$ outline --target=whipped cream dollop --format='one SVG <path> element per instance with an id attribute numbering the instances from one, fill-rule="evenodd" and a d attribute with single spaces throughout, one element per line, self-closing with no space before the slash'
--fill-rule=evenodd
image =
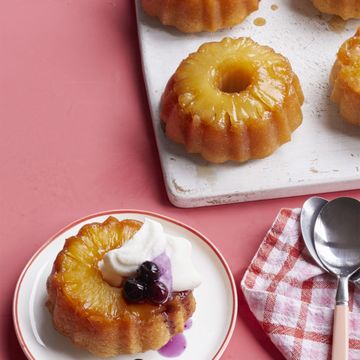
<path id="1" fill-rule="evenodd" d="M 146 218 L 142 226 L 134 235 L 134 236 L 120 247 L 106 253 L 103 258 L 98 264 L 104 280 L 113 286 L 120 286 L 124 277 L 128 277 L 134 275 L 137 269 L 143 262 L 148 261 L 160 262 L 158 265 L 167 273 L 166 278 L 172 291 L 180 291 L 191 290 L 200 285 L 201 281 L 200 275 L 192 263 L 191 254 L 192 248 L 191 244 L 187 239 L 170 235 L 165 232 L 162 225 L 159 222 Z M 167 257 L 169 261 L 164 261 Z M 170 270 L 166 268 L 170 266 Z"/>

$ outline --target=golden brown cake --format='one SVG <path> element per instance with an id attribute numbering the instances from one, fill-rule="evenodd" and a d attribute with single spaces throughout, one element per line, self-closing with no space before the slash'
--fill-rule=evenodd
<path id="1" fill-rule="evenodd" d="M 331 72 L 330 80 L 332 87 L 331 100 L 339 105 L 340 112 L 344 119 L 351 124 L 360 125 L 360 29 L 358 29 L 355 35 L 344 43 L 341 47 L 337 55 L 337 58 Z"/>
<path id="2" fill-rule="evenodd" d="M 151 16 L 155 16 L 159 18 L 162 24 L 175 26 L 179 30 L 185 33 L 207 31 L 215 31 L 219 29 L 227 28 L 235 25 L 241 22 L 252 12 L 258 9 L 259 0 L 142 0 L 142 5 L 145 11 Z"/>
<path id="3" fill-rule="evenodd" d="M 350 18 L 360 18 L 360 0 L 312 0 L 315 7 L 322 12 L 324 13 L 341 16 L 345 21 Z"/>
<path id="4" fill-rule="evenodd" d="M 143 303 L 131 304 L 126 301 L 121 288 L 113 287 L 104 281 L 97 265 L 107 251 L 120 247 L 126 241 L 131 238 L 140 227 L 142 223 L 132 220 L 119 221 L 110 216 L 103 224 L 95 223 L 83 226 L 77 235 L 66 240 L 63 250 L 58 254 L 51 274 L 47 283 L 48 297 L 47 306 L 52 315 L 55 328 L 64 335 L 70 337 L 75 344 L 98 356 L 105 357 L 115 356 L 119 354 L 143 352 L 150 349 L 158 349 L 168 342 L 173 335 L 183 331 L 186 320 L 191 316 L 195 309 L 195 301 L 191 291 L 174 293 L 168 301 L 159 305 L 147 302 Z"/>
<path id="5" fill-rule="evenodd" d="M 248 38 L 231 39 L 227 37 L 220 42 L 205 43 L 195 52 L 182 62 L 168 83 L 161 100 L 161 118 L 166 136 L 178 143 L 184 144 L 188 152 L 201 154 L 208 161 L 218 163 L 233 160 L 240 162 L 268 156 L 282 144 L 291 139 L 291 134 L 302 122 L 301 106 L 303 102 L 303 95 L 298 78 L 294 73 L 287 59 L 281 55 L 276 53 L 269 47 L 260 45 Z"/>

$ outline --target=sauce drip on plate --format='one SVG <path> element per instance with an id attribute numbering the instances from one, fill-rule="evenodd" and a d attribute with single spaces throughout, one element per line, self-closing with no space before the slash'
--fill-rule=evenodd
<path id="1" fill-rule="evenodd" d="M 171 338 L 169 342 L 161 348 L 158 352 L 161 355 L 165 357 L 176 357 L 180 355 L 185 351 L 186 347 L 186 339 L 183 333 L 180 333 Z M 184 329 L 185 330 L 189 330 L 192 326 L 192 319 L 188 319 L 185 324 Z"/>
<path id="2" fill-rule="evenodd" d="M 183 333 L 181 333 L 172 337 L 168 343 L 161 348 L 158 352 L 162 355 L 166 357 L 176 357 L 182 354 L 186 348 L 186 339 Z"/>

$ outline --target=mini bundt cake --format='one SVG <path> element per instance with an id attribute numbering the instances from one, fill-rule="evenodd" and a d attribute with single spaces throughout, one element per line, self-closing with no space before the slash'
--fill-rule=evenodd
<path id="1" fill-rule="evenodd" d="M 358 29 L 355 35 L 346 41 L 341 47 L 337 55 L 337 58 L 331 72 L 330 81 L 332 87 L 331 100 L 337 104 L 338 104 L 342 117 L 351 124 L 360 125 L 360 29 Z"/>
<path id="2" fill-rule="evenodd" d="M 54 327 L 62 334 L 69 337 L 77 345 L 100 357 L 108 357 L 120 354 L 141 352 L 151 349 L 158 349 L 167 343 L 173 335 L 183 331 L 186 320 L 191 316 L 195 309 L 195 301 L 191 291 L 174 292 L 167 302 L 156 304 L 148 302 L 136 303 L 130 303 L 124 298 L 122 286 L 118 287 L 111 286 L 104 280 L 98 267 L 98 263 L 108 251 L 120 247 L 134 235 L 142 225 L 140 221 L 128 220 L 119 221 L 113 217 L 109 217 L 104 223 L 94 223 L 83 226 L 78 234 L 66 240 L 63 250 L 58 255 L 55 261 L 52 272 L 47 281 L 48 298 L 47 306 L 52 315 Z"/>
<path id="3" fill-rule="evenodd" d="M 315 7 L 322 12 L 328 14 L 337 15 L 341 17 L 345 20 L 352 18 L 360 18 L 360 0 L 312 0 Z"/>
<path id="4" fill-rule="evenodd" d="M 303 102 L 303 95 L 298 78 L 294 73 L 287 59 L 281 55 L 276 53 L 269 47 L 259 45 L 249 38 L 236 39 L 226 38 L 219 42 L 204 43 L 196 53 L 191 54 L 183 61 L 170 79 L 162 96 L 160 116 L 166 136 L 178 143 L 184 144 L 188 152 L 201 154 L 208 161 L 218 163 L 233 160 L 240 162 L 268 156 L 282 144 L 289 141 L 292 133 L 302 122 L 301 106 Z"/>
<path id="5" fill-rule="evenodd" d="M 146 13 L 151 16 L 155 16 L 159 18 L 162 24 L 175 26 L 179 30 L 186 33 L 206 31 L 215 31 L 233 26 L 241 22 L 252 12 L 258 9 L 259 0 L 142 0 L 142 5 Z"/>

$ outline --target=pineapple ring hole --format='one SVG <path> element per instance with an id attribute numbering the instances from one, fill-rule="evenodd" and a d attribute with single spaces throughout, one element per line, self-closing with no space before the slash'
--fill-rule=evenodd
<path id="1" fill-rule="evenodd" d="M 234 66 L 227 66 L 218 70 L 216 85 L 219 90 L 225 93 L 230 93 L 228 94 L 236 93 L 240 93 L 244 91 L 252 84 L 253 80 L 253 75 L 249 70 L 242 67 Z"/>

